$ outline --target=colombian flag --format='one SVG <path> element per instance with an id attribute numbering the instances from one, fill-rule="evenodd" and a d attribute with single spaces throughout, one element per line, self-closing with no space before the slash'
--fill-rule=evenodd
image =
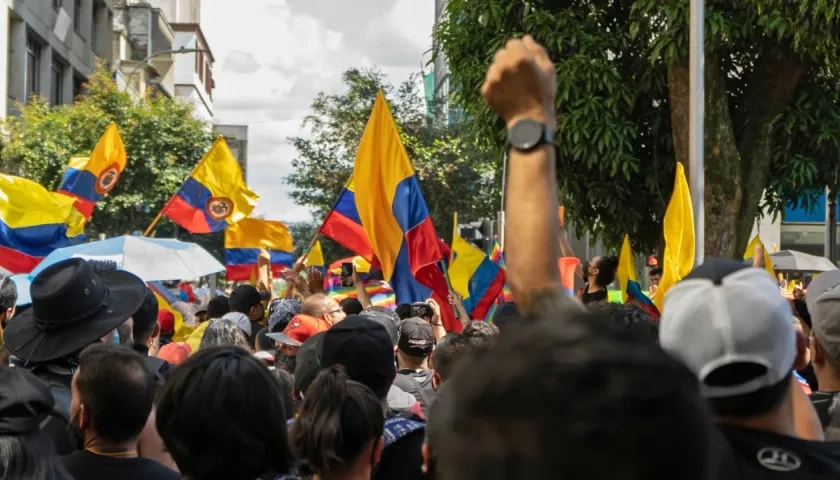
<path id="1" fill-rule="evenodd" d="M 499 266 L 502 270 L 506 269 L 504 258 L 501 247 L 497 240 L 493 240 L 490 250 L 489 259 Z M 499 296 L 499 302 L 513 302 L 513 297 L 512 292 L 508 284 L 505 282 L 503 289 Z"/>
<path id="2" fill-rule="evenodd" d="M 71 157 L 58 191 L 76 199 L 76 207 L 88 220 L 92 214 L 96 203 L 113 189 L 126 166 L 127 160 L 126 152 L 121 137 L 115 124 L 111 123 L 107 128 L 89 157 Z"/>
<path id="3" fill-rule="evenodd" d="M 416 176 L 400 138 L 398 130 L 382 92 L 380 90 L 359 146 L 354 167 L 353 179 L 364 179 L 364 188 L 345 189 L 344 195 L 353 191 L 357 217 L 373 252 L 355 251 L 364 258 L 366 253 L 373 253 L 379 268 L 395 293 L 397 303 L 408 303 L 425 300 L 433 295 L 442 307 L 447 305 L 448 289 L 447 282 L 438 264 L 443 257 L 436 232 Z M 461 325 L 450 308 L 442 308 L 444 328 L 449 331 L 461 331 Z"/>
<path id="4" fill-rule="evenodd" d="M 205 156 L 193 171 L 179 191 L 172 197 L 161 213 L 192 233 L 207 233 L 219 231 L 249 216 L 257 204 L 259 196 L 245 184 L 240 166 L 234 158 L 224 140 L 220 136 Z"/>
<path id="5" fill-rule="evenodd" d="M 463 297 L 464 306 L 471 318 L 480 320 L 485 318 L 489 310 L 497 300 L 505 284 L 505 273 L 499 265 L 495 263 L 481 250 L 472 245 L 458 235 L 454 235 L 452 245 L 453 259 L 450 264 L 448 272 L 452 288 Z"/>
<path id="6" fill-rule="evenodd" d="M 283 269 L 291 267 L 294 262 L 293 252 L 294 248 L 293 240 L 287 226 L 280 222 L 246 218 L 228 227 L 225 231 L 225 255 L 226 277 L 227 281 L 235 281 L 248 280 L 257 268 L 259 252 L 261 248 L 266 248 L 270 251 L 272 275 L 279 277 Z"/>
<path id="7" fill-rule="evenodd" d="M 326 276 L 326 270 L 322 247 L 320 241 L 316 241 L 312 247 L 304 260 L 304 265 L 307 267 L 312 267 L 317 269 L 321 272 L 322 276 Z"/>
<path id="8" fill-rule="evenodd" d="M 326 217 L 319 231 L 320 233 L 333 240 L 372 263 L 375 256 L 357 209 L 355 185 L 352 177 L 340 194 L 335 204 Z"/>
<path id="9" fill-rule="evenodd" d="M 62 194 L 49 191 L 36 182 L 15 176 L 0 174 L 0 267 L 13 274 L 28 273 L 38 265 L 44 257 L 56 249 L 73 245 L 83 241 L 85 218 L 74 206 L 74 199 Z"/>
<path id="10" fill-rule="evenodd" d="M 637 279 L 637 273 L 629 238 L 629 235 L 625 235 L 619 258 L 619 265 L 616 273 L 621 289 L 623 301 L 626 303 L 635 303 L 657 319 L 660 315 L 660 312 L 649 297 L 643 294 Z"/>

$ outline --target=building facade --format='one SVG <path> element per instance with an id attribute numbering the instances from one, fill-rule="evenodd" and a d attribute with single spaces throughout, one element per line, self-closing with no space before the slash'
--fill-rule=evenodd
<path id="1" fill-rule="evenodd" d="M 71 103 L 74 97 L 82 92 L 84 82 L 100 61 L 109 66 L 112 57 L 114 4 L 112 0 L 5 0 L 1 5 L 5 7 L 6 20 L 0 28 L 0 45 L 7 68 L 8 75 L 0 81 L 0 88 L 4 93 L 1 115 L 13 115 L 19 112 L 18 105 L 27 101 L 34 95 L 41 95 L 54 105 Z"/>
<path id="2" fill-rule="evenodd" d="M 175 43 L 175 34 L 164 11 L 148 3 L 129 0 L 115 0 L 116 13 L 113 27 L 114 31 L 114 57 L 116 66 L 115 77 L 120 87 L 136 95 L 140 95 L 150 89 L 158 94 L 170 97 L 174 96 L 174 56 L 171 52 Z"/>
<path id="3" fill-rule="evenodd" d="M 838 245 L 830 246 L 828 242 L 828 208 L 826 202 L 826 194 L 817 197 L 815 208 L 811 211 L 805 208 L 787 207 L 777 219 L 766 214 L 753 228 L 753 235 L 759 235 L 767 248 L 773 250 L 795 250 L 814 255 L 829 257 L 830 248 L 834 248 L 838 259 L 840 256 L 840 249 Z"/>
<path id="4" fill-rule="evenodd" d="M 237 161 L 242 169 L 243 175 L 247 183 L 248 145 L 248 125 L 215 125 L 215 133 L 223 137 L 231 151 L 234 157 Z"/>

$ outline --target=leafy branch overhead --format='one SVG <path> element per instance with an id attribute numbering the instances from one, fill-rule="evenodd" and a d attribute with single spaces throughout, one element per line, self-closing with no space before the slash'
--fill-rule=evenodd
<path id="1" fill-rule="evenodd" d="M 642 251 L 653 251 L 660 243 L 661 221 L 673 184 L 675 161 L 687 161 L 689 96 L 688 43 L 689 2 L 682 0 L 587 1 L 449 0 L 445 20 L 435 35 L 439 44 L 438 55 L 446 55 L 452 74 L 453 101 L 475 122 L 475 131 L 486 141 L 502 143 L 503 127 L 480 99 L 479 90 L 492 55 L 509 37 L 528 32 L 547 47 L 557 69 L 559 186 L 569 217 L 616 248 L 627 232 Z M 739 256 L 745 247 L 762 201 L 775 214 L 791 203 L 809 203 L 814 195 L 836 180 L 840 109 L 837 92 L 840 49 L 840 7 L 828 0 L 731 0 L 706 2 L 706 137 L 706 253 L 713 255 Z"/>
<path id="2" fill-rule="evenodd" d="M 467 123 L 451 126 L 431 122 L 427 116 L 425 101 L 419 91 L 420 82 L 415 77 L 395 86 L 377 69 L 350 69 L 341 76 L 346 90 L 339 94 L 319 93 L 312 103 L 312 114 L 303 120 L 303 127 L 309 135 L 289 138 L 298 155 L 292 160 L 293 172 L 285 181 L 292 187 L 291 197 L 297 204 L 309 206 L 319 221 L 329 211 L 351 174 L 357 147 L 367 122 L 378 91 L 384 91 L 401 133 L 403 142 L 416 171 L 427 203 L 439 233 L 446 239 L 452 234 L 451 216 L 455 210 L 464 219 L 494 218 L 500 197 L 501 156 L 478 146 Z"/>

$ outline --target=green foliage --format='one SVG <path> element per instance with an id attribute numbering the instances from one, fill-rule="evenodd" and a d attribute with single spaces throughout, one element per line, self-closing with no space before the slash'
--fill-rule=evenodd
<path id="1" fill-rule="evenodd" d="M 444 21 L 434 36 L 450 65 L 453 100 L 475 123 L 475 131 L 483 141 L 502 144 L 503 126 L 480 98 L 480 88 L 492 57 L 507 39 L 527 32 L 544 45 L 557 66 L 557 89 L 559 186 L 568 217 L 616 249 L 627 232 L 639 251 L 653 251 L 661 241 L 661 220 L 671 192 L 677 152 L 687 152 L 687 111 L 673 105 L 687 100 L 688 87 L 678 68 L 687 64 L 689 3 L 683 0 L 558 0 L 537 2 L 526 0 L 449 0 Z M 710 192 L 722 192 L 720 202 L 728 208 L 707 209 L 707 253 L 736 255 L 743 251 L 763 191 L 768 190 L 768 205 L 774 213 L 806 192 L 818 191 L 838 161 L 838 149 L 832 145 L 840 135 L 835 125 L 840 115 L 837 98 L 840 45 L 840 6 L 829 0 L 729 0 L 706 3 L 706 163 L 707 207 Z M 722 78 L 722 89 L 711 88 L 709 79 Z M 709 138 L 714 127 L 719 127 L 727 136 Z M 710 250 L 709 237 L 724 237 Z M 793 66 L 807 70 L 801 76 Z"/>
<path id="2" fill-rule="evenodd" d="M 107 71 L 101 68 L 89 77 L 86 95 L 78 97 L 74 104 L 51 107 L 41 98 L 20 107 L 21 117 L 9 117 L 4 124 L 6 135 L 2 158 L 4 169 L 21 176 L 35 180 L 50 189 L 58 188 L 69 158 L 73 156 L 88 156 L 111 121 L 117 124 L 127 152 L 127 167 L 113 191 L 98 204 L 88 227 L 88 234 L 104 233 L 110 236 L 126 234 L 145 229 L 165 203 L 177 190 L 210 146 L 212 138 L 208 125 L 194 118 L 190 105 L 160 96 L 151 96 L 138 100 L 119 90 Z M 158 237 L 172 233 L 173 227 L 166 222 L 161 225 Z M 211 250 L 218 255 L 220 249 L 215 245 L 218 236 L 201 240 L 211 243 Z M 181 231 L 181 238 L 192 239 L 190 235 Z"/>
<path id="3" fill-rule="evenodd" d="M 357 147 L 367 122 L 378 91 L 384 92 L 421 185 L 425 199 L 439 233 L 445 238 L 451 237 L 453 212 L 457 211 L 462 219 L 494 218 L 500 199 L 500 155 L 478 145 L 471 131 L 472 125 L 466 123 L 453 126 L 430 124 L 427 117 L 426 106 L 417 78 L 412 78 L 397 86 L 390 84 L 385 76 L 377 69 L 352 69 L 345 72 L 342 78 L 347 91 L 332 96 L 320 92 L 312 104 L 313 113 L 304 120 L 303 125 L 310 135 L 290 138 L 299 155 L 292 162 L 295 171 L 285 181 L 294 188 L 290 195 L 298 204 L 311 207 L 320 219 L 330 210 L 352 172 Z"/>
<path id="4" fill-rule="evenodd" d="M 311 240 L 320 226 L 320 223 L 314 222 L 298 222 L 289 224 L 289 228 L 295 243 L 295 256 L 297 258 L 305 254 L 308 250 Z M 353 253 L 330 239 L 320 236 L 320 240 L 325 261 L 327 265 L 339 259 L 354 255 Z"/>

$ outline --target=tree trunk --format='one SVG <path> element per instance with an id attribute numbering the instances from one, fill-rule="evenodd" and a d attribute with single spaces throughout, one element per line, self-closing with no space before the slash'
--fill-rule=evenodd
<path id="1" fill-rule="evenodd" d="M 705 256 L 740 258 L 750 238 L 765 187 L 773 152 L 772 122 L 789 106 L 808 64 L 794 55 L 773 56 L 765 55 L 758 58 L 737 118 L 733 120 L 723 71 L 716 55 L 707 54 L 705 62 L 705 124 L 704 141 L 705 173 Z M 668 79 L 675 153 L 678 161 L 687 162 L 689 149 L 689 71 L 688 58 L 669 69 Z"/>

